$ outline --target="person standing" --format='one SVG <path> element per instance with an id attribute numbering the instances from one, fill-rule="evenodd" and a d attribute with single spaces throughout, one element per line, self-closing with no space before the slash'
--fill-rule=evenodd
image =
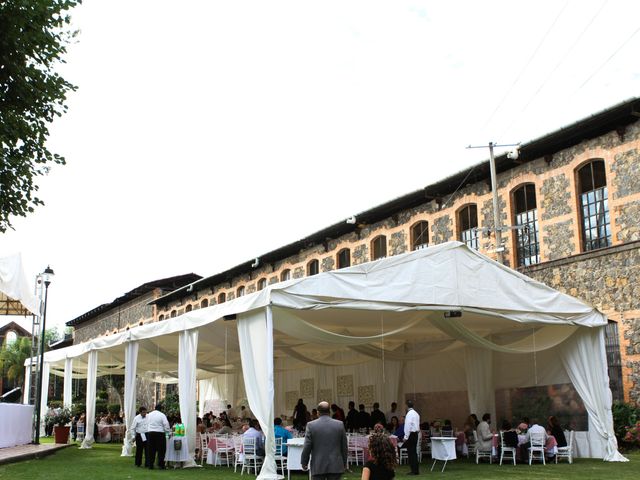
<path id="1" fill-rule="evenodd" d="M 385 415 L 387 420 L 390 422 L 392 417 L 395 416 L 399 419 L 401 415 L 401 411 L 398 411 L 397 405 L 396 401 L 391 403 L 391 408 Z"/>
<path id="2" fill-rule="evenodd" d="M 343 422 L 330 418 L 330 408 L 328 402 L 323 401 L 318 404 L 319 419 L 307 423 L 303 450 L 301 456 L 301 463 L 303 470 L 308 471 L 310 456 L 312 460 L 311 467 L 312 480 L 339 480 L 346 468 L 348 451 L 346 434 Z"/>
<path id="3" fill-rule="evenodd" d="M 371 419 L 370 421 L 373 428 L 376 424 L 380 424 L 386 428 L 387 423 L 387 419 L 385 415 L 379 408 L 379 403 L 375 402 L 373 405 L 373 409 L 371 413 Z"/>
<path id="4" fill-rule="evenodd" d="M 417 451 L 417 446 L 418 436 L 420 433 L 420 415 L 413 409 L 413 400 L 407 400 L 406 403 L 407 409 L 407 413 L 405 417 L 404 432 L 404 441 L 403 448 L 407 449 L 408 460 L 411 469 L 409 475 L 419 475 L 419 467 Z"/>
<path id="5" fill-rule="evenodd" d="M 345 426 L 347 431 L 352 432 L 357 429 L 357 419 L 358 413 L 355 409 L 355 405 L 354 401 L 349 401 L 348 406 L 348 412 L 346 416 L 345 422 Z"/>
<path id="6" fill-rule="evenodd" d="M 147 437 L 146 467 L 150 469 L 154 468 L 156 453 L 158 456 L 158 467 L 165 470 L 166 439 L 164 435 L 172 430 L 166 416 L 162 411 L 162 407 L 159 403 L 147 416 L 148 421 L 146 437 Z"/>
<path id="7" fill-rule="evenodd" d="M 297 403 L 295 407 L 292 415 L 293 421 L 293 426 L 296 430 L 301 431 L 305 429 L 307 422 L 307 408 L 303 402 L 303 399 L 300 398 Z"/>
<path id="8" fill-rule="evenodd" d="M 135 436 L 136 453 L 135 454 L 135 466 L 140 467 L 142 466 L 142 457 L 144 451 L 145 453 L 145 466 L 147 463 L 146 446 L 147 438 L 146 436 L 148 427 L 147 410 L 144 406 L 142 406 L 133 421 L 131 429 Z"/>

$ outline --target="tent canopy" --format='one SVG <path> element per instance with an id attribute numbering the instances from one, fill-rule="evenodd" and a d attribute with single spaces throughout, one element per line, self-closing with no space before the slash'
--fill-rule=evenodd
<path id="1" fill-rule="evenodd" d="M 287 408 L 291 386 L 306 378 L 317 378 L 318 387 L 329 387 L 339 399 L 341 392 L 335 378 L 348 369 L 359 369 L 369 388 L 382 383 L 384 391 L 375 394 L 388 399 L 401 399 L 403 393 L 420 391 L 467 392 L 470 412 L 495 412 L 495 389 L 499 386 L 547 385 L 572 382 L 577 388 L 589 413 L 590 429 L 598 446 L 596 457 L 618 459 L 611 423 L 610 400 L 602 333 L 608 319 L 594 308 L 501 265 L 456 241 L 352 267 L 272 285 L 260 291 L 167 320 L 47 353 L 45 359 L 54 374 L 63 375 L 68 359 L 73 359 L 73 374 L 83 377 L 97 362 L 97 374 L 122 373 L 135 343 L 138 373 L 162 382 L 178 382 L 187 407 L 193 394 L 184 376 L 202 379 L 223 377 L 227 395 L 230 377 L 243 379 L 250 405 L 269 437 L 274 407 Z M 580 369 L 585 360 L 592 362 L 591 369 Z M 423 379 L 424 390 L 417 390 L 417 383 Z"/>
<path id="2" fill-rule="evenodd" d="M 33 288 L 29 286 L 23 268 L 21 256 L 19 253 L 4 257 L 0 257 L 0 315 L 20 315 L 24 316 L 32 314 L 39 315 L 40 312 L 38 302 L 33 293 Z"/>

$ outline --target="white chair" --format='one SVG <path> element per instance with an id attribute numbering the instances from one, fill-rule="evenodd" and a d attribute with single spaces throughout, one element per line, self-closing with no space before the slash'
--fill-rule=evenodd
<path id="1" fill-rule="evenodd" d="M 225 435 L 216 435 L 213 437 L 215 444 L 215 451 L 213 461 L 214 466 L 222 465 L 223 459 L 228 467 L 229 467 L 234 456 L 234 445 L 232 440 L 229 436 Z"/>
<path id="2" fill-rule="evenodd" d="M 528 448 L 529 454 L 529 466 L 535 458 L 536 459 L 541 460 L 543 464 L 546 464 L 545 459 L 545 434 L 542 432 L 537 432 L 531 433 L 530 431 L 529 435 L 530 443 L 530 447 Z"/>
<path id="3" fill-rule="evenodd" d="M 85 424 L 83 423 L 77 423 L 76 440 L 77 441 L 83 441 L 85 436 Z"/>
<path id="4" fill-rule="evenodd" d="M 467 440 L 467 454 L 469 458 L 471 458 L 476 455 L 476 450 L 477 436 L 475 431 L 474 429 L 473 434 L 470 438 L 465 439 Z"/>
<path id="5" fill-rule="evenodd" d="M 235 435 L 232 437 L 234 448 L 234 473 L 237 472 L 237 468 L 238 466 L 242 467 L 244 458 L 243 450 L 242 435 Z"/>
<path id="6" fill-rule="evenodd" d="M 504 440 L 504 432 L 500 430 L 500 445 L 501 449 L 500 458 L 500 464 L 501 466 L 505 457 L 507 460 L 512 459 L 514 465 L 516 465 L 516 447 L 510 447 L 505 445 Z"/>
<path id="7" fill-rule="evenodd" d="M 419 438 L 421 442 L 419 459 L 420 457 L 420 461 L 423 455 L 429 457 L 431 454 L 431 443 L 430 438 L 426 430 L 421 430 L 420 433 Z"/>
<path id="8" fill-rule="evenodd" d="M 418 460 L 418 463 L 421 463 L 422 459 L 422 435 L 421 431 L 419 431 L 417 437 L 416 452 Z"/>
<path id="9" fill-rule="evenodd" d="M 478 445 L 478 440 L 477 433 L 474 431 L 475 450 L 476 464 L 478 464 L 480 458 L 488 458 L 490 463 L 492 463 L 492 449 L 491 445 L 488 449 L 484 448 L 481 448 L 479 444 Z"/>
<path id="10" fill-rule="evenodd" d="M 283 476 L 285 471 L 287 468 L 287 457 L 283 453 L 283 437 L 275 437 L 275 453 L 276 471 L 279 468 Z"/>
<path id="11" fill-rule="evenodd" d="M 209 436 L 205 433 L 200 433 L 199 441 L 200 459 L 200 464 L 202 465 L 206 462 L 209 451 L 208 445 L 209 441 Z"/>
<path id="12" fill-rule="evenodd" d="M 347 465 L 351 465 L 353 463 L 358 466 L 359 465 L 364 465 L 364 450 L 363 445 L 366 440 L 366 437 L 359 436 L 355 435 L 352 435 L 347 438 L 348 446 L 348 452 Z"/>
<path id="13" fill-rule="evenodd" d="M 575 433 L 572 429 L 572 431 L 565 431 L 564 433 L 568 443 L 566 447 L 557 447 L 557 452 L 555 456 L 555 463 L 557 464 L 559 458 L 566 458 L 569 464 L 573 463 L 572 462 L 573 456 L 573 449 L 574 437 Z"/>
<path id="14" fill-rule="evenodd" d="M 257 476 L 264 459 L 265 458 L 257 453 L 256 441 L 256 437 L 242 437 L 243 459 L 241 473 L 242 476 L 246 467 L 248 473 L 253 469 L 255 475 Z"/>

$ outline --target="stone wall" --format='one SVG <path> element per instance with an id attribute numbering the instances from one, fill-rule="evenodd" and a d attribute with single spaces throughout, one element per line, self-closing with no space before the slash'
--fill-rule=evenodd
<path id="1" fill-rule="evenodd" d="M 154 292 L 150 292 L 101 315 L 80 325 L 74 329 L 74 344 L 80 343 L 116 330 L 120 330 L 130 326 L 138 325 L 140 321 L 148 321 L 153 319 L 153 306 L 146 305 L 158 295 Z"/>

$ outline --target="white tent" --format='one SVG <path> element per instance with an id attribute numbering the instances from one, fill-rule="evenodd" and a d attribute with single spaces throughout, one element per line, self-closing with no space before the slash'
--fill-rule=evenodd
<path id="1" fill-rule="evenodd" d="M 33 290 L 26 278 L 23 268 L 21 255 L 19 253 L 4 257 L 0 257 L 0 315 L 21 315 L 40 314 L 39 303 L 34 294 Z"/>
<path id="2" fill-rule="evenodd" d="M 322 274 L 272 285 L 261 291 L 224 303 L 46 354 L 45 360 L 55 374 L 88 376 L 87 418 L 92 422 L 95 399 L 95 375 L 125 371 L 125 416 L 132 420 L 135 403 L 135 373 L 148 375 L 159 381 L 178 381 L 182 416 L 188 432 L 195 436 L 195 379 L 216 378 L 217 389 L 239 389 L 236 380 L 241 374 L 251 410 L 265 429 L 267 456 L 261 477 L 275 478 L 273 426 L 274 409 L 287 407 L 287 391 L 302 380 L 315 392 L 314 379 L 320 392 L 346 396 L 337 378 L 349 370 L 367 376 L 364 386 L 378 388 L 377 398 L 396 399 L 412 392 L 462 392 L 467 395 L 469 412 L 495 412 L 495 392 L 498 388 L 572 383 L 583 401 L 589 417 L 589 428 L 584 438 L 589 455 L 612 461 L 625 459 L 618 453 L 613 428 L 603 332 L 607 319 L 595 309 L 497 263 L 456 241 L 422 250 Z M 86 447 L 93 440 L 87 431 Z"/>

